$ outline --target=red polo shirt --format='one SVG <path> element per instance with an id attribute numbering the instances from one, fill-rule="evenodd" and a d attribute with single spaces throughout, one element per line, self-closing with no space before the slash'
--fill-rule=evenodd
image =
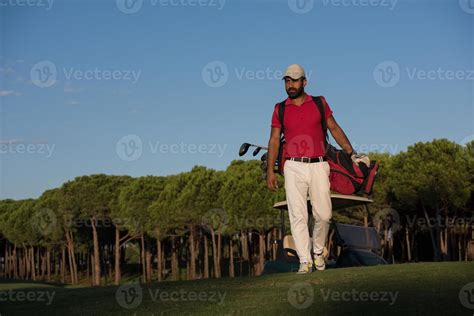
<path id="1" fill-rule="evenodd" d="M 321 123 L 321 116 L 317 106 L 310 95 L 306 94 L 303 104 L 299 106 L 293 104 L 291 99 L 287 98 L 285 102 L 284 129 L 286 144 L 285 157 L 315 157 L 325 155 L 324 146 L 324 138 Z M 273 112 L 271 127 L 282 128 L 278 118 L 278 103 Z M 326 120 L 333 115 L 332 111 L 324 97 L 322 98 L 325 109 Z"/>

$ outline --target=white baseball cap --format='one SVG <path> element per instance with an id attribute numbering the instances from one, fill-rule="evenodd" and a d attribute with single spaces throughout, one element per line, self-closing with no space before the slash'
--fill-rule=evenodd
<path id="1" fill-rule="evenodd" d="M 295 80 L 299 79 L 303 77 L 305 78 L 305 72 L 302 66 L 301 66 L 297 64 L 292 64 L 288 66 L 284 74 L 283 79 L 286 77 L 289 77 Z"/>

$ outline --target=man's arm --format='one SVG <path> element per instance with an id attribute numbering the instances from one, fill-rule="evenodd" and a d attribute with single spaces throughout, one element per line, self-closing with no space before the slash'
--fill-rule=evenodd
<path id="1" fill-rule="evenodd" d="M 278 188 L 277 181 L 274 171 L 274 167 L 278 154 L 280 143 L 280 128 L 272 127 L 271 131 L 271 135 L 268 144 L 267 167 L 267 185 L 270 190 L 274 191 Z"/>
<path id="2" fill-rule="evenodd" d="M 353 148 L 349 140 L 346 135 L 342 129 L 338 124 L 332 115 L 327 121 L 327 126 L 330 131 L 332 135 L 336 141 L 346 153 L 351 154 L 354 152 Z"/>

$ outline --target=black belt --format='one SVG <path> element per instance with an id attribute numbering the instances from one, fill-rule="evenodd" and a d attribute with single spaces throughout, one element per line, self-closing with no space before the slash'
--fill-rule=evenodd
<path id="1" fill-rule="evenodd" d="M 320 157 L 291 157 L 285 158 L 288 160 L 300 162 L 311 163 L 313 163 L 327 161 L 327 157 L 323 156 L 318 156 Z"/>

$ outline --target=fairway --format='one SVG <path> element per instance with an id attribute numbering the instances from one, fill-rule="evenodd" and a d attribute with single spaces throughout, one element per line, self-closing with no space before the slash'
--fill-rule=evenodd
<path id="1" fill-rule="evenodd" d="M 2 316 L 25 314 L 45 315 L 49 314 L 76 315 L 84 314 L 95 315 L 118 315 L 204 314 L 223 315 L 243 315 L 254 314 L 277 315 L 289 314 L 336 315 L 356 313 L 386 315 L 429 314 L 442 315 L 472 315 L 474 310 L 462 305 L 461 301 L 474 309 L 474 304 L 470 304 L 467 295 L 460 295 L 461 289 L 474 291 L 474 284 L 465 288 L 468 283 L 474 282 L 474 262 L 444 262 L 442 263 L 420 263 L 338 269 L 315 272 L 309 275 L 297 275 L 292 273 L 269 275 L 258 277 L 250 277 L 174 282 L 155 283 L 117 287 L 77 288 L 21 282 L 15 283 L 4 280 L 0 283 L 0 312 Z"/>

